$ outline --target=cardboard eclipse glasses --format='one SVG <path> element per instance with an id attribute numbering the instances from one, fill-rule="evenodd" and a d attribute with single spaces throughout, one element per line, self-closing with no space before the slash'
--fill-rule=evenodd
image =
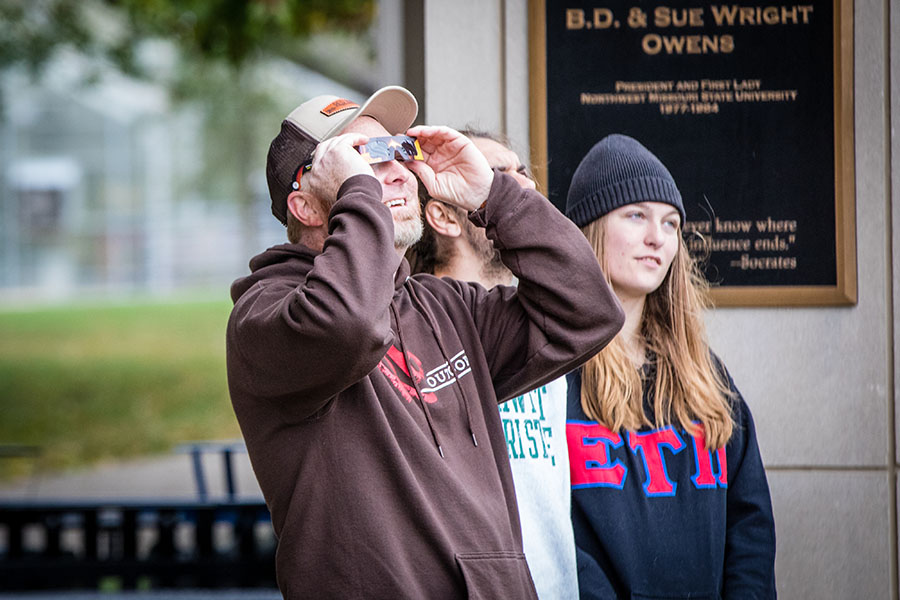
<path id="1" fill-rule="evenodd" d="M 369 165 L 393 160 L 402 161 L 423 160 L 423 154 L 416 138 L 404 135 L 396 135 L 394 136 L 376 137 L 370 138 L 366 144 L 354 147 Z M 300 190 L 300 180 L 303 174 L 311 169 L 312 158 L 298 166 L 294 173 L 292 186 L 294 190 Z"/>

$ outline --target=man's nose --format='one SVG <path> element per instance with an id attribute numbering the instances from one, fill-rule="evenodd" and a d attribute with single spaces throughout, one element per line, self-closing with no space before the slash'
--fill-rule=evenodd
<path id="1" fill-rule="evenodd" d="M 374 165 L 377 174 L 384 184 L 405 183 L 411 176 L 411 172 L 396 160 L 392 160 Z"/>

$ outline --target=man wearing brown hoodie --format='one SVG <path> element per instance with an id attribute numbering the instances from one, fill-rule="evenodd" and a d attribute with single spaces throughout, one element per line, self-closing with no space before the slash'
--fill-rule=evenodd
<path id="1" fill-rule="evenodd" d="M 289 114 L 270 147 L 267 170 L 273 213 L 288 226 L 291 243 L 268 249 L 250 262 L 252 274 L 232 284 L 234 306 L 227 330 L 228 377 L 232 402 L 279 539 L 276 562 L 279 587 L 286 598 L 385 598 L 536 597 L 524 555 L 515 495 L 497 404 L 564 374 L 601 349 L 621 327 L 623 314 L 582 234 L 541 195 L 520 187 L 511 176 L 493 171 L 470 141 L 447 127 L 412 127 L 418 106 L 409 91 L 394 87 L 380 89 L 361 106 L 332 96 L 312 98 Z M 466 209 L 472 222 L 484 228 L 520 285 L 486 290 L 481 286 L 423 275 L 411 277 L 403 252 L 419 237 L 421 222 L 415 180 L 409 169 L 421 178 L 431 196 Z M 404 132 L 419 139 L 424 160 L 368 164 L 356 149 L 371 138 Z"/>

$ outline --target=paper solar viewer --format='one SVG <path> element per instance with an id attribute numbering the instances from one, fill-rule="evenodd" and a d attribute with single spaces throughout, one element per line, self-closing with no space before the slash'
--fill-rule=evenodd
<path id="1" fill-rule="evenodd" d="M 370 138 L 366 144 L 356 148 L 369 165 L 393 160 L 403 161 L 416 160 L 424 160 L 420 146 L 415 138 L 403 135 Z M 302 175 L 310 170 L 312 165 L 312 159 L 298 166 L 294 173 L 292 186 L 295 191 L 300 189 Z"/>
<path id="2" fill-rule="evenodd" d="M 366 144 L 357 148 L 362 157 L 370 164 L 378 163 L 393 160 L 403 161 L 416 160 L 423 160 L 422 152 L 417 140 L 413 137 L 402 135 L 370 138 Z"/>

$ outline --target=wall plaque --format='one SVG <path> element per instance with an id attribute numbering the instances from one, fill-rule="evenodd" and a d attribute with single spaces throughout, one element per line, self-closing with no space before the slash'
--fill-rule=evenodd
<path id="1" fill-rule="evenodd" d="M 591 146 L 609 133 L 624 133 L 639 140 L 660 158 L 672 173 L 682 193 L 687 214 L 686 239 L 692 252 L 709 252 L 704 272 L 713 284 L 713 298 L 719 306 L 802 305 L 835 305 L 856 303 L 856 276 L 852 82 L 852 1 L 842 0 L 802 4 L 626 1 L 598 0 L 591 2 L 530 0 L 531 117 L 533 162 L 538 181 L 555 205 L 563 209 L 572 173 Z"/>

